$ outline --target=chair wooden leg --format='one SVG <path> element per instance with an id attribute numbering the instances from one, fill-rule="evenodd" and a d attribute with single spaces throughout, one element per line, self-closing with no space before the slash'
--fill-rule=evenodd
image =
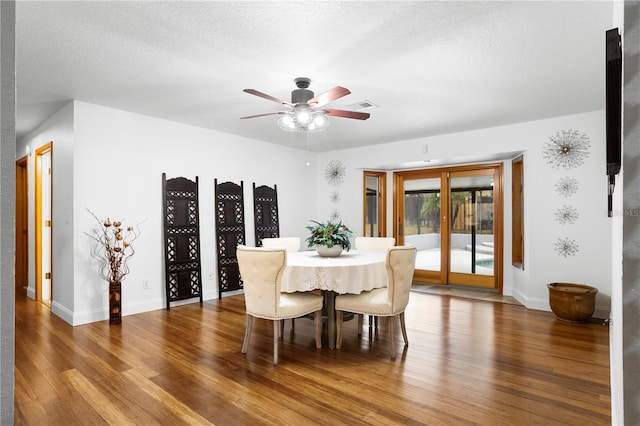
<path id="1" fill-rule="evenodd" d="M 281 321 L 276 319 L 273 323 L 274 340 L 273 357 L 274 365 L 278 365 L 278 354 L 279 338 L 278 333 L 281 327 Z"/>
<path id="2" fill-rule="evenodd" d="M 247 351 L 249 341 L 251 333 L 252 327 L 253 318 L 251 315 L 247 314 L 246 326 L 244 340 L 242 348 L 242 353 L 246 353 Z"/>
<path id="3" fill-rule="evenodd" d="M 316 337 L 315 335 L 316 343 L 316 348 L 321 348 L 322 346 L 321 342 L 322 326 L 322 312 L 323 311 L 319 310 L 315 312 L 314 320 L 315 322 L 315 329 Z"/>
<path id="4" fill-rule="evenodd" d="M 358 316 L 358 330 L 357 335 L 360 336 L 362 335 L 363 319 L 363 314 L 357 314 Z"/>
<path id="5" fill-rule="evenodd" d="M 280 326 L 278 330 L 278 335 L 279 337 L 283 337 L 284 332 L 285 320 L 283 319 L 284 320 L 280 320 Z"/>
<path id="6" fill-rule="evenodd" d="M 394 316 L 390 316 L 389 315 L 388 320 L 389 338 L 391 355 L 391 359 L 395 359 L 395 343 L 394 322 Z"/>
<path id="7" fill-rule="evenodd" d="M 378 319 L 379 317 L 371 315 L 369 315 L 369 328 L 371 329 L 373 328 L 378 329 Z"/>
<path id="8" fill-rule="evenodd" d="M 403 338 L 406 346 L 407 344 L 408 346 L 408 339 L 406 329 L 405 321 L 405 317 L 404 312 L 402 312 L 399 314 L 400 318 L 401 327 Z"/>
<path id="9" fill-rule="evenodd" d="M 336 310 L 337 335 L 336 338 L 336 349 L 341 349 L 343 330 L 343 312 L 338 310 Z"/>

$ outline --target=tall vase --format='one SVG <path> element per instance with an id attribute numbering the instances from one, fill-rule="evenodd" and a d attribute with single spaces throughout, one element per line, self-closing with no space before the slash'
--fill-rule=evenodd
<path id="1" fill-rule="evenodd" d="M 121 324 L 121 281 L 109 282 L 109 324 Z"/>

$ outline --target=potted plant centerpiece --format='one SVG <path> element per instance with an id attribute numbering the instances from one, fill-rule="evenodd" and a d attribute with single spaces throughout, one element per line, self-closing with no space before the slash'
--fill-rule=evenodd
<path id="1" fill-rule="evenodd" d="M 325 257 L 332 257 L 339 256 L 343 250 L 349 251 L 351 247 L 350 238 L 354 236 L 351 230 L 340 221 L 336 222 L 327 221 L 323 223 L 312 221 L 315 224 L 306 227 L 312 234 L 305 240 L 310 248 L 315 248 L 319 255 Z"/>

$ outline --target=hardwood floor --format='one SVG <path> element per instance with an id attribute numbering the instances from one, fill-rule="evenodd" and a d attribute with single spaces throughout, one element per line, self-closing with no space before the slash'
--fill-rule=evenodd
<path id="1" fill-rule="evenodd" d="M 606 425 L 610 424 L 610 403 L 608 327 L 599 323 L 576 325 L 559 322 L 551 313 L 528 310 L 522 306 L 412 292 L 406 315 L 409 346 L 402 349 L 402 336 L 397 325 L 398 358 L 392 361 L 388 350 L 386 320 L 371 335 L 366 324 L 361 339 L 356 338 L 356 320 L 345 323 L 343 350 L 315 349 L 313 321 L 299 319 L 293 333 L 288 322 L 281 340 L 279 366 L 272 365 L 272 328 L 269 322 L 255 319 L 248 354 L 241 353 L 245 319 L 243 295 L 124 317 L 121 326 L 109 326 L 108 321 L 72 327 L 54 315 L 46 307 L 19 294 L 16 301 L 15 424 L 42 425 L 159 424 L 276 425 L 380 425 L 405 424 L 452 425 Z"/>

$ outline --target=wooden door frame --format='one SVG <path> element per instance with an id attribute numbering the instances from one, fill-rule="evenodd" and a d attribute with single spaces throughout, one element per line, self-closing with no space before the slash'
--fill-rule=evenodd
<path id="1" fill-rule="evenodd" d="M 34 151 L 35 159 L 35 237 L 36 242 L 35 257 L 35 300 L 42 301 L 42 235 L 43 234 L 42 219 L 42 155 L 51 151 L 51 160 L 53 164 L 52 142 L 51 141 L 39 147 Z M 53 253 L 52 247 L 49 247 L 51 255 L 51 262 Z M 50 297 L 53 298 L 53 288 L 52 288 Z M 51 205 L 53 198 L 51 195 Z M 53 227 L 51 231 L 53 234 Z"/>
<path id="2" fill-rule="evenodd" d="M 404 203 L 399 204 L 399 190 L 400 186 L 404 186 L 405 177 L 411 178 L 416 177 L 427 179 L 434 179 L 439 178 L 441 182 L 441 187 L 444 192 L 446 185 L 446 171 L 441 169 L 418 169 L 420 170 L 402 171 L 393 172 L 393 212 L 394 224 L 393 235 L 396 239 L 398 245 L 404 245 Z M 414 280 L 420 282 L 425 282 L 441 284 L 446 284 L 448 265 L 446 262 L 448 256 L 441 256 L 441 263 L 439 271 L 420 270 L 416 269 L 414 273 Z M 449 241 L 445 233 L 441 233 L 440 243 L 441 245 L 441 250 L 448 250 Z M 448 198 L 440 196 L 440 200 L 441 204 L 440 211 L 448 211 Z M 442 230 L 448 224 L 447 216 L 441 214 L 440 230 Z"/>
<path id="3" fill-rule="evenodd" d="M 450 184 L 451 175 L 461 173 L 468 177 L 470 174 L 485 175 L 485 170 L 493 170 L 492 176 L 494 180 L 493 189 L 493 197 L 494 213 L 493 217 L 494 225 L 494 241 L 499 243 L 494 245 L 494 251 L 493 255 L 494 259 L 493 278 L 493 287 L 487 287 L 488 275 L 483 275 L 448 271 L 448 281 L 466 280 L 465 285 L 489 288 L 496 288 L 501 295 L 502 293 L 503 247 L 504 245 L 503 236 L 503 185 L 502 181 L 503 167 L 502 163 L 495 165 L 489 165 L 481 167 L 473 167 L 469 169 L 455 170 L 451 170 L 448 174 L 448 184 Z M 451 191 L 450 186 L 446 190 Z"/>
<path id="4" fill-rule="evenodd" d="M 29 277 L 29 244 L 28 221 L 28 174 L 29 170 L 28 165 L 28 156 L 24 156 L 16 161 L 16 202 L 15 243 L 16 251 L 14 269 L 15 267 L 15 285 L 16 289 L 28 283 Z"/>
<path id="5" fill-rule="evenodd" d="M 386 204 L 386 189 L 387 171 L 377 171 L 365 170 L 363 173 L 363 235 L 366 235 L 367 219 L 367 177 L 377 177 L 379 185 L 377 205 L 378 205 L 378 237 L 387 237 Z"/>
<path id="6" fill-rule="evenodd" d="M 393 211 L 394 225 L 393 234 L 400 246 L 404 241 L 404 237 L 399 231 L 401 226 L 403 227 L 404 213 L 400 204 L 400 187 L 405 178 L 417 178 L 428 174 L 425 178 L 436 177 L 439 173 L 441 180 L 441 194 L 450 192 L 448 174 L 454 172 L 460 172 L 485 169 L 496 169 L 494 183 L 494 240 L 500 244 L 494 244 L 494 275 L 495 283 L 494 287 L 501 295 L 503 290 L 503 253 L 504 249 L 503 232 L 504 221 L 503 216 L 503 163 L 492 163 L 490 164 L 474 164 L 428 169 L 423 169 L 404 171 L 396 171 L 393 175 Z M 450 256 L 441 256 L 441 271 L 431 271 L 415 270 L 414 281 L 442 284 L 448 284 L 450 273 Z M 449 196 L 441 196 L 441 230 L 449 229 Z M 441 252 L 449 252 L 450 244 L 448 232 L 441 232 Z M 478 285 L 472 281 L 471 286 Z"/>

